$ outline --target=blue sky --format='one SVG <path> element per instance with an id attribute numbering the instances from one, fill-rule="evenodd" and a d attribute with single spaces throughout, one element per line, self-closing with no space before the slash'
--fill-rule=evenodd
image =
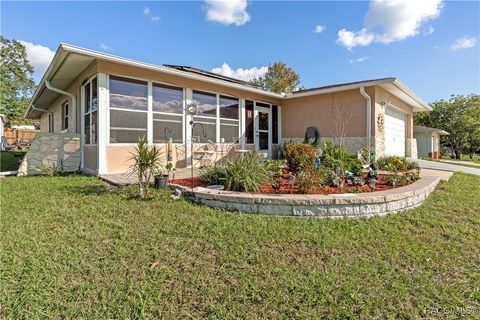
<path id="1" fill-rule="evenodd" d="M 403 1 L 326 2 L 322 1 L 288 2 L 230 0 L 229 4 L 212 1 L 174 2 L 159 1 L 141 2 L 21 2 L 1 1 L 1 32 L 3 36 L 24 41 L 33 65 L 38 69 L 35 78 L 39 79 L 60 42 L 68 43 L 113 54 L 158 64 L 174 64 L 189 65 L 208 70 L 214 69 L 227 75 L 244 78 L 262 74 L 268 64 L 277 60 L 284 61 L 298 72 L 305 88 L 345 82 L 391 76 L 397 77 L 428 102 L 458 94 L 480 93 L 480 2 L 443 2 L 439 0 Z"/>

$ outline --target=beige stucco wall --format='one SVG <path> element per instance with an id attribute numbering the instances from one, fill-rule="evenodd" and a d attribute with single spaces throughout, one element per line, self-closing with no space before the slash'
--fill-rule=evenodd
<path id="1" fill-rule="evenodd" d="M 307 128 L 311 126 L 316 127 L 319 132 L 321 137 L 330 137 L 335 136 L 335 126 L 332 120 L 332 106 L 336 106 L 348 108 L 351 112 L 351 118 L 348 125 L 346 135 L 348 137 L 366 137 L 366 99 L 361 95 L 359 90 L 349 90 L 347 91 L 316 95 L 289 99 L 284 100 L 282 104 L 282 136 L 284 139 L 295 138 L 303 138 Z M 374 88 L 371 87 L 366 89 L 367 93 L 371 96 L 373 101 L 375 93 Z M 372 134 L 375 132 L 372 127 Z"/>
<path id="2" fill-rule="evenodd" d="M 76 122 L 77 132 L 80 132 L 80 125 L 81 87 L 82 82 L 88 79 L 94 75 L 97 71 L 96 63 L 93 63 L 78 76 L 68 87 L 65 91 L 72 93 L 76 96 L 77 109 Z M 69 115 L 69 125 L 68 132 L 72 132 L 72 103 L 70 98 L 63 95 L 59 95 L 59 96 L 50 106 L 47 110 L 54 113 L 54 132 L 60 132 L 62 129 L 62 112 L 61 107 L 64 102 L 68 101 L 69 103 L 70 114 Z M 42 112 L 40 119 L 40 131 L 44 132 L 48 132 L 48 113 Z"/>
<path id="3" fill-rule="evenodd" d="M 134 150 L 134 145 L 129 146 L 123 145 L 109 145 L 106 152 L 107 162 L 107 173 L 122 173 L 127 172 L 132 164 L 131 157 Z M 227 159 L 231 159 L 237 156 L 239 154 L 235 150 L 240 148 L 240 145 L 225 144 L 222 151 L 221 144 L 216 144 L 217 152 L 211 156 L 212 163 L 221 161 Z M 173 144 L 172 163 L 175 168 L 184 168 L 187 166 L 186 159 L 186 152 L 184 144 Z M 156 144 L 156 146 L 160 152 L 160 160 L 163 166 L 167 164 L 167 149 L 166 144 Z M 202 150 L 207 144 L 194 144 L 193 148 L 194 152 Z M 248 144 L 243 148 L 249 150 L 254 150 L 254 144 Z M 197 167 L 200 165 L 200 161 L 194 159 L 194 163 Z"/>

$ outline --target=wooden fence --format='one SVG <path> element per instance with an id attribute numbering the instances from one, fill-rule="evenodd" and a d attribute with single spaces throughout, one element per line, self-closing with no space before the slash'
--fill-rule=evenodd
<path id="1" fill-rule="evenodd" d="M 39 131 L 38 130 L 24 129 L 20 129 L 4 128 L 3 136 L 5 136 L 9 144 L 13 144 L 17 141 L 23 140 L 27 140 L 31 142 Z"/>

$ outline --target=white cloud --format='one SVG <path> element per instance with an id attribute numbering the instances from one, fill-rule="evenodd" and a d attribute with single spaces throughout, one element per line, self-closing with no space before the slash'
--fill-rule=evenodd
<path id="1" fill-rule="evenodd" d="M 152 10 L 148 7 L 144 7 L 143 12 L 143 14 L 147 17 L 152 21 L 158 21 L 160 20 L 160 16 L 156 15 L 152 15 Z"/>
<path id="2" fill-rule="evenodd" d="M 462 49 L 472 48 L 471 47 L 475 46 L 476 42 L 476 38 L 474 37 L 467 37 L 465 36 L 460 38 L 455 40 L 455 42 L 451 45 L 451 49 L 453 50 Z"/>
<path id="3" fill-rule="evenodd" d="M 25 46 L 26 50 L 28 59 L 33 67 L 34 68 L 34 72 L 33 76 L 36 78 L 41 78 L 45 72 L 53 58 L 55 54 L 55 52 L 46 47 L 39 44 L 35 44 L 22 40 L 18 40 Z"/>
<path id="4" fill-rule="evenodd" d="M 315 33 L 321 33 L 326 30 L 326 26 L 322 25 L 317 25 L 314 30 Z"/>
<path id="5" fill-rule="evenodd" d="M 374 42 L 387 44 L 395 41 L 399 41 L 417 35 L 421 26 L 426 22 L 439 16 L 443 4 L 441 0 L 371 0 L 368 11 L 365 16 L 364 21 L 364 28 L 357 32 L 342 29 L 338 33 L 337 43 L 351 49 L 357 46 L 366 46 Z M 433 28 L 429 28 L 433 33 Z"/>
<path id="6" fill-rule="evenodd" d="M 432 34 L 435 30 L 432 26 L 429 26 L 429 27 L 423 30 L 423 34 L 426 35 Z"/>
<path id="7" fill-rule="evenodd" d="M 352 32 L 345 29 L 338 30 L 338 34 L 337 43 L 345 47 L 350 50 L 357 46 L 366 46 L 372 43 L 374 39 L 374 35 L 364 28 L 357 32 Z"/>
<path id="8" fill-rule="evenodd" d="M 108 45 L 102 42 L 99 44 L 99 48 L 105 51 L 112 50 L 112 48 Z"/>
<path id="9" fill-rule="evenodd" d="M 247 0 L 205 0 L 207 11 L 206 20 L 211 21 L 218 22 L 226 25 L 235 24 L 236 26 L 240 26 L 246 23 L 250 20 L 250 16 L 246 10 L 248 5 Z"/>
<path id="10" fill-rule="evenodd" d="M 369 58 L 366 56 L 362 56 L 364 57 L 360 57 L 355 59 L 348 59 L 347 61 L 351 64 L 352 64 L 356 62 L 363 62 Z"/>
<path id="11" fill-rule="evenodd" d="M 266 74 L 268 70 L 268 66 L 257 67 L 253 67 L 249 69 L 237 68 L 239 69 L 232 69 L 227 63 L 223 63 L 221 67 L 217 67 L 212 69 L 211 71 L 222 75 L 242 80 L 247 81 L 257 77 L 260 77 Z"/>

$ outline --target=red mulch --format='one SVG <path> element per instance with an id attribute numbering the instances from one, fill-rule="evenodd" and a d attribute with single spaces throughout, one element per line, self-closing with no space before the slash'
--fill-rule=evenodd
<path id="1" fill-rule="evenodd" d="M 337 187 L 320 187 L 316 190 L 309 194 L 321 194 L 325 195 L 332 194 L 338 194 L 351 192 L 355 190 L 361 190 L 361 192 L 371 192 L 371 188 L 366 185 L 362 186 L 349 186 L 345 185 L 343 188 Z M 261 186 L 259 193 L 268 194 L 289 194 L 290 190 L 288 184 L 288 179 L 286 178 L 286 174 L 284 174 L 284 178 L 282 181 L 280 189 L 276 192 L 272 187 L 270 183 L 265 185 Z M 194 177 L 196 178 L 178 179 L 170 181 L 170 183 L 192 188 L 192 183 L 194 187 L 206 187 L 207 183 L 198 177 Z M 383 182 L 387 175 L 379 175 L 379 179 L 377 181 L 376 186 L 374 191 L 380 191 L 387 190 L 395 188 L 384 184 Z M 298 187 L 295 185 L 292 189 L 292 194 L 298 194 Z"/>

